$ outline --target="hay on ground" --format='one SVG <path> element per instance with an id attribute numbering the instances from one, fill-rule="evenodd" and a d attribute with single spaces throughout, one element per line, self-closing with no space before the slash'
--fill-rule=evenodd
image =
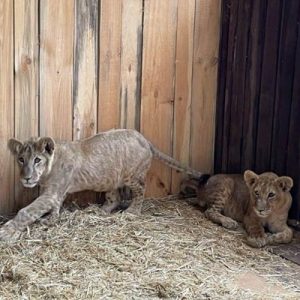
<path id="1" fill-rule="evenodd" d="M 49 227 L 39 224 L 32 226 L 28 232 L 24 233 L 21 240 L 12 244 L 0 243 L 0 299 L 186 299 L 300 299 L 300 280 L 295 277 L 299 273 L 299 267 L 263 249 L 253 249 L 244 244 L 242 230 L 231 232 L 206 220 L 200 211 L 183 201 L 167 201 L 151 200 L 144 203 L 143 212 L 139 217 L 124 213 L 118 213 L 104 217 L 97 206 L 93 205 L 83 210 L 63 211 L 60 220 L 55 224 Z M 243 285 L 247 280 L 242 277 L 249 273 L 262 279 L 266 288 L 250 289 Z"/>

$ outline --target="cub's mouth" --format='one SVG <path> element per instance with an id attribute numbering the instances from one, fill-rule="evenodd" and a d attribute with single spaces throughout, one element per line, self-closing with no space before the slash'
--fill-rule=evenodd
<path id="1" fill-rule="evenodd" d="M 270 210 L 265 211 L 267 210 L 261 211 L 260 211 L 255 208 L 254 209 L 255 213 L 260 217 L 264 218 L 269 216 L 271 212 Z"/>
<path id="2" fill-rule="evenodd" d="M 36 186 L 38 182 L 24 182 L 22 179 L 21 181 L 24 187 L 28 188 L 32 188 Z"/>

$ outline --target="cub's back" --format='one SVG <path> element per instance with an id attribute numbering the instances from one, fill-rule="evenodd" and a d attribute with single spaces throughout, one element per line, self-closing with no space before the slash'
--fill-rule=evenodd
<path id="1" fill-rule="evenodd" d="M 152 153 L 148 142 L 138 131 L 127 129 L 116 129 L 103 132 L 89 138 L 77 142 L 82 156 L 88 161 L 95 163 L 104 164 L 110 163 L 119 164 L 123 164 L 115 167 L 124 167 L 124 163 L 128 165 L 133 166 L 143 160 L 146 159 L 152 158 Z"/>
<path id="2" fill-rule="evenodd" d="M 250 200 L 250 196 L 248 188 L 244 180 L 242 175 L 238 174 L 218 174 L 209 178 L 206 185 L 203 187 L 207 204 L 209 206 L 215 205 L 219 201 L 223 208 L 224 215 L 232 218 L 237 221 L 242 221 L 247 209 Z"/>

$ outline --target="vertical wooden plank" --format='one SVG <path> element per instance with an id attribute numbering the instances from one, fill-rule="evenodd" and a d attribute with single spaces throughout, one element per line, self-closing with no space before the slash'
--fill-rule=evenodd
<path id="1" fill-rule="evenodd" d="M 267 7 L 265 7 L 266 13 L 264 44 L 262 67 L 261 82 L 259 97 L 259 110 L 257 122 L 256 160 L 255 165 L 255 170 L 260 173 L 271 169 L 271 155 L 272 131 L 274 112 L 277 72 L 278 48 L 280 33 L 280 29 L 282 10 L 282 1 L 268 1 Z"/>
<path id="2" fill-rule="evenodd" d="M 73 139 L 79 139 L 84 138 L 95 134 L 97 130 L 97 84 L 98 60 L 97 61 L 98 53 L 98 0 L 85 0 L 87 1 L 76 0 L 75 5 L 75 31 L 74 37 L 75 39 L 74 68 L 73 99 L 74 116 L 73 133 Z"/>
<path id="3" fill-rule="evenodd" d="M 190 148 L 191 114 L 192 73 L 193 61 L 193 40 L 195 12 L 195 0 L 178 0 L 178 7 L 177 35 L 176 44 L 176 56 L 175 91 L 174 114 L 173 150 L 173 157 L 185 165 L 190 165 Z M 182 175 L 172 170 L 172 193 L 178 192 Z"/>
<path id="4" fill-rule="evenodd" d="M 139 0 L 129 0 L 125 1 L 122 1 L 122 30 L 121 65 L 121 100 L 120 123 L 121 128 L 132 128 L 139 129 L 140 125 L 140 100 L 142 56 L 142 30 L 143 8 L 143 1 Z"/>
<path id="5" fill-rule="evenodd" d="M 38 95 L 39 91 L 38 74 L 39 55 L 38 42 L 38 0 L 14 0 L 14 43 L 15 49 L 14 53 L 15 59 L 14 67 L 15 71 L 15 136 L 17 139 L 24 140 L 32 136 L 38 136 Z M 38 189 L 25 189 L 19 181 L 19 171 L 16 169 L 15 186 L 15 193 L 16 205 L 15 209 L 17 210 L 29 204 L 38 194 Z"/>
<path id="6" fill-rule="evenodd" d="M 261 69 L 263 53 L 265 27 L 266 1 L 258 0 L 253 0 L 251 8 L 251 16 L 248 41 L 248 44 L 246 56 L 248 58 L 246 62 L 245 79 L 244 103 L 243 112 L 242 140 L 241 159 L 241 173 L 247 169 L 254 169 L 255 163 L 256 142 L 257 126 L 257 119 L 259 102 L 259 98 L 261 73 Z"/>
<path id="7" fill-rule="evenodd" d="M 99 74 L 99 88 L 98 111 L 98 130 L 101 131 L 120 127 L 120 91 L 121 85 L 120 81 L 121 65 L 121 43 L 122 21 L 122 1 L 116 0 L 101 0 L 100 17 L 100 25 Z"/>
<path id="8" fill-rule="evenodd" d="M 230 133 L 231 111 L 231 104 L 233 88 L 233 77 L 234 73 L 233 66 L 235 59 L 235 52 L 237 41 L 237 30 L 238 10 L 239 0 L 228 0 L 228 3 L 230 10 L 229 31 L 228 36 L 227 66 L 226 75 L 226 83 L 224 105 L 223 130 L 223 136 L 221 145 L 216 145 L 217 147 L 222 146 L 222 159 L 221 166 L 222 172 L 228 172 L 229 141 Z"/>
<path id="9" fill-rule="evenodd" d="M 228 48 L 229 31 L 230 13 L 230 0 L 223 0 L 222 3 L 222 11 L 220 36 L 219 55 L 218 80 L 217 102 L 216 109 L 216 125 L 215 148 L 214 169 L 214 173 L 226 172 L 222 166 L 222 160 L 224 145 L 222 144 L 223 138 L 223 134 L 225 127 L 224 121 L 225 113 L 225 101 L 226 83 Z"/>
<path id="10" fill-rule="evenodd" d="M 143 67 L 142 90 L 141 125 L 141 131 L 154 145 L 162 151 L 168 154 L 172 154 L 172 126 L 173 122 L 174 84 L 175 68 L 174 69 L 175 60 L 176 33 L 177 13 L 177 1 L 145 0 L 144 7 L 144 28 L 143 51 Z M 171 179 L 171 170 L 155 160 L 149 173 L 147 186 L 152 195 L 158 196 L 166 194 L 170 191 Z"/>
<path id="11" fill-rule="evenodd" d="M 10 155 L 7 149 L 7 140 L 14 135 L 14 94 L 13 87 L 14 83 L 13 72 L 13 21 L 14 17 L 13 12 L 13 1 L 9 0 L 2 0 L 0 3 L 0 80 L 0 153 L 1 157 L 0 164 L 0 213 L 4 214 L 12 212 L 15 204 L 14 199 L 14 167 L 12 155 Z"/>
<path id="12" fill-rule="evenodd" d="M 295 62 L 296 45 L 297 37 L 298 16 L 300 5 L 299 1 L 293 0 L 295 1 L 285 1 L 283 5 L 283 11 L 284 15 L 282 22 L 280 41 L 279 59 L 277 75 L 277 84 L 275 104 L 275 112 L 273 124 L 272 146 L 271 151 L 272 155 L 271 162 L 271 168 L 276 172 L 280 174 L 285 173 L 286 169 L 288 138 L 289 122 L 291 109 L 293 81 Z"/>
<path id="13" fill-rule="evenodd" d="M 300 120 L 299 118 L 300 114 L 300 55 L 300 12 L 299 10 L 298 19 L 297 42 L 296 52 L 295 67 L 293 82 L 293 89 L 290 120 L 289 129 L 289 134 L 287 160 L 287 170 L 286 168 L 287 175 L 291 176 L 294 180 L 294 186 L 292 190 L 293 198 L 293 202 L 292 206 L 290 210 L 290 217 L 294 219 L 300 220 L 300 176 L 299 172 L 300 168 L 300 140 L 299 136 Z"/>
<path id="14" fill-rule="evenodd" d="M 40 133 L 42 136 L 49 135 L 57 139 L 72 140 L 72 89 L 73 67 L 73 47 L 74 25 L 74 1 L 70 0 L 66 1 L 62 0 L 41 0 L 40 3 L 40 94 Z"/>
<path id="15" fill-rule="evenodd" d="M 215 124 L 215 116 L 217 85 L 217 76 L 219 52 L 220 23 L 221 5 L 221 0 L 205 0 L 207 1 L 196 0 L 196 9 L 194 39 L 194 54 L 193 67 L 192 98 L 191 131 L 191 161 L 192 167 L 204 172 L 212 172 L 213 168 L 214 150 Z"/>
<path id="16" fill-rule="evenodd" d="M 98 17 L 99 13 L 98 8 L 98 0 L 88 0 L 84 1 L 80 0 L 75 0 L 75 18 L 74 47 L 73 102 L 73 138 L 74 140 L 85 138 L 95 134 L 97 131 L 97 94 L 98 56 Z M 92 192 L 81 192 L 74 195 L 73 200 L 78 204 L 86 205 L 88 203 L 92 203 L 96 201 L 96 194 Z"/>
<path id="17" fill-rule="evenodd" d="M 241 173 L 241 155 L 243 132 L 243 112 L 245 100 L 245 80 L 247 57 L 248 37 L 250 25 L 251 6 L 252 2 L 251 0 L 246 0 L 244 1 L 239 1 L 238 11 L 237 32 L 236 36 L 237 40 L 236 47 L 234 55 L 233 74 L 232 99 L 231 102 L 231 113 L 230 111 L 231 118 L 229 142 L 228 161 L 228 171 L 232 173 Z"/>

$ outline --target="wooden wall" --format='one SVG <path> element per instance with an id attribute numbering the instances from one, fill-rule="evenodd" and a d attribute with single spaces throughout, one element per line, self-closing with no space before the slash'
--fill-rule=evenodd
<path id="1" fill-rule="evenodd" d="M 112 128 L 137 128 L 161 150 L 175 157 L 183 163 L 208 173 L 213 167 L 215 115 L 219 38 L 221 0 L 39 0 L 0 0 L 0 194 L 0 213 L 12 212 L 29 203 L 37 194 L 36 190 L 23 190 L 18 181 L 18 173 L 6 146 L 8 138 L 15 137 L 23 140 L 31 136 L 50 135 L 56 139 L 75 140 Z M 154 163 L 148 177 L 148 194 L 157 196 L 176 191 L 180 177 L 159 163 Z"/>
<path id="2" fill-rule="evenodd" d="M 223 0 L 223 4 L 221 41 L 218 98 L 217 103 L 217 118 L 215 172 L 241 172 L 247 169 L 252 169 L 260 173 L 266 171 L 273 171 L 281 175 L 288 175 L 292 177 L 295 185 L 293 189 L 294 202 L 289 216 L 300 220 L 300 118 L 300 0 L 243 0 Z"/>

